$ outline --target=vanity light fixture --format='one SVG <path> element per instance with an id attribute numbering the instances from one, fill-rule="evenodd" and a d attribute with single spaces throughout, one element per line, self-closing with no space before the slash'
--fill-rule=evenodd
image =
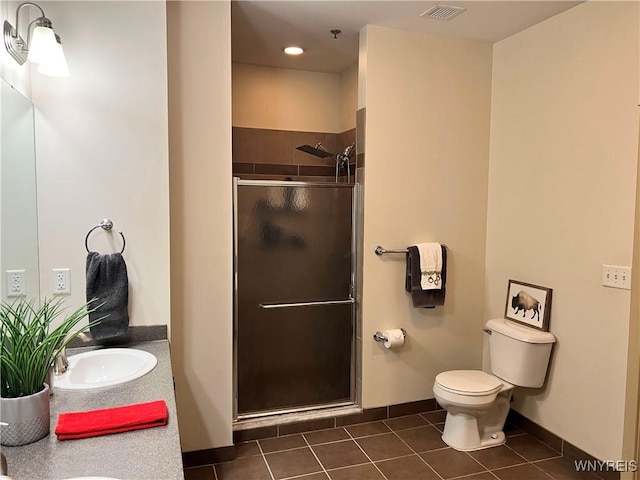
<path id="1" fill-rule="evenodd" d="M 15 27 L 5 20 L 3 30 L 4 44 L 7 51 L 18 64 L 22 65 L 28 60 L 34 64 L 38 64 L 38 72 L 44 75 L 53 76 L 69 76 L 69 72 L 59 36 L 53 31 L 52 22 L 46 17 L 42 8 L 33 2 L 26 2 L 19 5 L 16 11 L 16 20 Z M 36 7 L 40 12 L 41 16 L 28 24 L 25 37 L 19 36 L 19 17 L 21 9 L 28 6 Z"/>
<path id="2" fill-rule="evenodd" d="M 301 47 L 297 46 L 288 46 L 283 49 L 284 53 L 288 54 L 289 55 L 300 55 L 304 53 L 305 51 L 306 50 Z"/>

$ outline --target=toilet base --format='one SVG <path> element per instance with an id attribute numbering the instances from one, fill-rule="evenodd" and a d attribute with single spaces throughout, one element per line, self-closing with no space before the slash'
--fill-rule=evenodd
<path id="1" fill-rule="evenodd" d="M 447 412 L 442 440 L 452 448 L 462 451 L 473 451 L 492 447 L 504 444 L 506 439 L 503 429 L 509 410 L 513 386 L 500 392 L 491 406 L 485 412 L 480 412 L 471 410 L 464 412 L 458 407 L 443 405 Z"/>
<path id="2" fill-rule="evenodd" d="M 455 449 L 461 451 L 473 451 L 492 447 L 504 444 L 506 441 L 506 437 L 503 431 L 493 432 L 486 432 L 481 439 L 479 432 L 477 417 L 472 415 L 462 413 L 452 414 L 448 412 L 442 439 L 446 444 Z"/>

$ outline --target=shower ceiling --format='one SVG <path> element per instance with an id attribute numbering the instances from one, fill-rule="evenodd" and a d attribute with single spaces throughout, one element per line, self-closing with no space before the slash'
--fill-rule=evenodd
<path id="1" fill-rule="evenodd" d="M 282 1 L 260 0 L 232 1 L 232 57 L 234 62 L 239 63 L 331 73 L 341 73 L 356 62 L 358 57 L 358 33 L 365 25 L 370 24 L 419 32 L 451 36 L 470 40 L 493 43 L 512 35 L 581 3 L 581 1 L 538 1 L 534 0 L 512 1 L 424 1 L 406 0 L 384 1 L 372 0 Z M 448 22 L 419 16 L 437 4 L 465 7 L 466 11 Z M 282 47 L 292 44 L 300 45 L 306 49 L 306 54 L 293 58 L 282 54 Z M 339 29 L 343 32 L 334 40 L 331 29 Z"/>

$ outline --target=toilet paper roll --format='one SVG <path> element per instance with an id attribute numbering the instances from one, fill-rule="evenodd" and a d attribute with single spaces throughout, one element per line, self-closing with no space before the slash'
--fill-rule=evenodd
<path id="1" fill-rule="evenodd" d="M 401 329 L 389 329 L 391 330 L 386 330 L 381 333 L 388 339 L 383 343 L 385 348 L 390 349 L 398 348 L 403 345 L 405 340 L 404 335 Z"/>

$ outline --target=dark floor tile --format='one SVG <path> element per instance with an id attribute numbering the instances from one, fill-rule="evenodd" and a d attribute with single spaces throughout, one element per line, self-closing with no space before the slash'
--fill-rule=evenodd
<path id="1" fill-rule="evenodd" d="M 355 438 L 379 434 L 384 433 L 388 433 L 391 431 L 383 421 L 376 421 L 378 422 L 373 422 L 353 425 L 345 427 L 349 434 Z"/>
<path id="2" fill-rule="evenodd" d="M 350 467 L 333 470 L 327 472 L 332 480 L 384 480 L 383 475 L 377 470 L 373 464 L 369 463 L 369 464 Z"/>
<path id="3" fill-rule="evenodd" d="M 264 455 L 273 475 L 276 480 L 296 476 L 320 472 L 323 470 L 310 448 L 306 447 L 297 449 L 278 452 Z"/>
<path id="4" fill-rule="evenodd" d="M 215 480 L 215 475 L 214 471 L 213 466 L 203 466 L 201 467 L 188 468 L 184 470 L 184 474 L 185 480 Z"/>
<path id="5" fill-rule="evenodd" d="M 496 480 L 496 477 L 491 474 L 492 473 L 487 472 L 483 472 L 483 473 L 474 474 L 472 475 L 463 477 L 461 480 Z M 530 480 L 528 479 L 522 478 L 519 480 Z"/>
<path id="6" fill-rule="evenodd" d="M 421 427 L 399 431 L 397 434 L 403 440 L 417 453 L 448 447 L 441 439 L 442 433 L 432 426 L 424 426 L 426 427 Z"/>
<path id="7" fill-rule="evenodd" d="M 525 464 L 517 466 L 510 467 L 493 471 L 493 474 L 501 480 L 550 480 L 551 477 L 535 466 L 531 464 Z"/>
<path id="8" fill-rule="evenodd" d="M 329 478 L 327 474 L 323 472 L 319 472 L 313 474 L 296 477 L 295 480 L 329 480 Z"/>
<path id="9" fill-rule="evenodd" d="M 446 418 L 446 410 L 437 410 L 432 412 L 425 412 L 421 413 L 421 416 L 433 424 L 440 423 L 444 423 Z"/>
<path id="10" fill-rule="evenodd" d="M 387 434 L 378 435 L 360 438 L 356 440 L 356 441 L 369 457 L 372 461 L 376 461 L 389 459 L 414 454 L 401 439 L 391 432 Z"/>
<path id="11" fill-rule="evenodd" d="M 441 476 L 445 479 L 465 475 L 486 471 L 484 467 L 477 462 L 470 456 L 467 453 L 448 448 L 446 449 L 422 453 L 420 456 Z"/>
<path id="12" fill-rule="evenodd" d="M 260 446 L 265 454 L 280 451 L 308 446 L 301 434 L 295 434 L 297 435 L 292 435 L 260 440 L 259 441 Z"/>
<path id="13" fill-rule="evenodd" d="M 535 461 L 560 456 L 559 452 L 553 450 L 546 445 L 538 441 L 530 435 L 527 434 L 510 437 L 508 437 L 506 445 L 524 458 L 529 461 Z"/>
<path id="14" fill-rule="evenodd" d="M 574 462 L 565 458 L 556 458 L 554 459 L 546 460 L 538 462 L 535 465 L 543 470 L 556 480 L 580 480 L 597 479 L 598 477 L 592 473 L 583 471 L 579 472 L 576 469 Z"/>
<path id="15" fill-rule="evenodd" d="M 331 429 L 304 433 L 304 436 L 309 444 L 313 445 L 332 442 L 350 439 L 349 435 L 343 427 Z"/>
<path id="16" fill-rule="evenodd" d="M 442 433 L 444 433 L 444 428 L 445 424 L 443 423 L 435 423 L 437 424 L 433 424 L 433 425 L 436 429 Z"/>
<path id="17" fill-rule="evenodd" d="M 258 445 L 257 441 L 251 441 L 247 442 L 240 443 L 235 445 L 235 452 L 236 458 L 246 457 L 248 456 L 259 455 L 262 453 Z"/>
<path id="18" fill-rule="evenodd" d="M 489 470 L 526 463 L 526 460 L 509 448 L 503 445 L 498 446 L 470 452 L 468 452 L 471 456 Z"/>
<path id="19" fill-rule="evenodd" d="M 391 419 L 385 421 L 386 425 L 393 430 L 396 431 L 428 425 L 430 423 L 417 413 L 416 415 L 412 415 L 403 417 L 399 417 Z"/>
<path id="20" fill-rule="evenodd" d="M 508 423 L 504 425 L 503 431 L 506 436 L 522 435 L 523 434 L 527 432 L 512 424 Z"/>
<path id="21" fill-rule="evenodd" d="M 439 480 L 440 477 L 417 455 L 376 462 L 376 465 L 388 480 Z"/>
<path id="22" fill-rule="evenodd" d="M 326 470 L 360 464 L 369 462 L 367 458 L 358 446 L 353 440 L 349 440 L 332 443 L 312 446 L 311 447 Z"/>
<path id="23" fill-rule="evenodd" d="M 216 474 L 218 480 L 271 480 L 271 476 L 268 471 L 267 466 L 262 456 L 254 456 L 250 457 L 240 458 L 231 462 L 223 463 L 215 465 Z"/>

